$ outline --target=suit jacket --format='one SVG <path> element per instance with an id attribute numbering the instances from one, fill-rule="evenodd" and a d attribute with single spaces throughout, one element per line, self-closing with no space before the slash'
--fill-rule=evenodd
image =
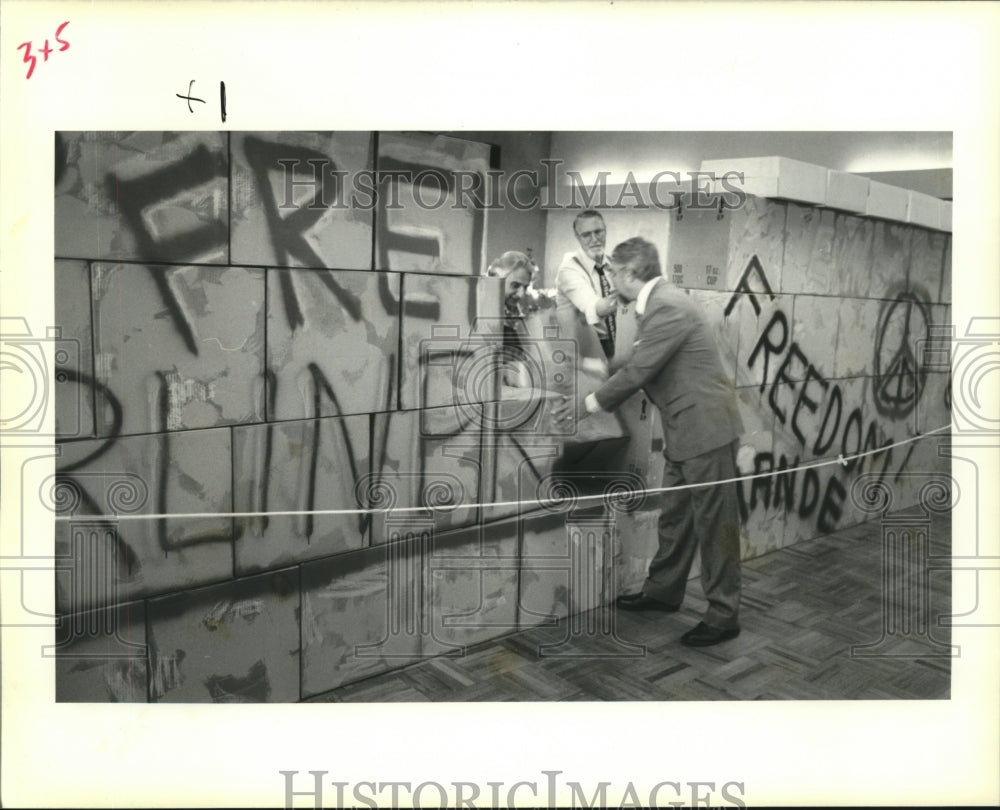
<path id="1" fill-rule="evenodd" d="M 703 311 L 694 300 L 664 279 L 660 279 L 652 289 L 638 323 L 638 331 L 631 357 L 595 394 L 598 403 L 604 410 L 612 410 L 641 388 L 660 411 L 664 433 L 665 455 L 672 461 L 683 461 L 732 442 L 743 431 L 735 390 L 723 370 L 718 348 Z"/>
<path id="2" fill-rule="evenodd" d="M 602 296 L 599 277 L 594 268 L 594 263 L 581 249 L 575 252 L 567 253 L 560 264 L 556 276 L 557 298 L 557 318 L 566 338 L 586 334 L 583 327 L 596 334 L 599 341 L 608 337 L 604 319 L 597 317 L 595 308 Z M 609 284 L 613 290 L 614 286 L 609 277 Z"/>

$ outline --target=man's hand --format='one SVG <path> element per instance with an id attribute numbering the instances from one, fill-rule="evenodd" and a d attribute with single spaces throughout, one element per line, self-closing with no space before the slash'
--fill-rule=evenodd
<path id="1" fill-rule="evenodd" d="M 552 414 L 555 421 L 559 424 L 571 424 L 575 421 L 578 422 L 589 415 L 585 403 L 585 395 L 574 398 L 568 395 L 562 395 L 555 399 L 552 406 Z"/>
<path id="2" fill-rule="evenodd" d="M 619 301 L 616 292 L 600 299 L 595 308 L 596 315 L 601 318 L 607 317 L 615 312 L 618 306 Z"/>

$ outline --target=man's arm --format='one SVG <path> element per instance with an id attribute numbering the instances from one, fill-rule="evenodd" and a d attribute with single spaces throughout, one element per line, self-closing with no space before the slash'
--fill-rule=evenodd
<path id="1" fill-rule="evenodd" d="M 602 319 L 597 312 L 598 305 L 602 299 L 595 291 L 591 280 L 586 271 L 573 260 L 569 259 L 558 268 L 556 279 L 556 285 L 559 291 L 569 299 L 576 309 L 583 313 L 588 324 L 595 325 Z"/>
<path id="2" fill-rule="evenodd" d="M 657 374 L 682 345 L 690 330 L 695 324 L 680 307 L 665 305 L 655 305 L 651 303 L 651 308 L 643 322 L 631 356 L 624 365 L 603 385 L 594 394 L 590 404 L 596 403 L 602 410 L 613 410 Z"/>

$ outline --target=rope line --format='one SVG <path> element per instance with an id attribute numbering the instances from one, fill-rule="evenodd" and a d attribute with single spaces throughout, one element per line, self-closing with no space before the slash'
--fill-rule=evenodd
<path id="1" fill-rule="evenodd" d="M 455 504 L 446 506 L 391 507 L 374 507 L 347 509 L 234 512 L 183 513 L 90 515 L 56 515 L 55 520 L 148 520 L 172 518 L 214 518 L 223 517 L 242 518 L 311 515 L 353 515 L 383 513 L 398 513 L 438 511 L 451 512 L 464 509 L 539 505 L 550 509 L 564 501 L 570 501 L 570 508 L 574 508 L 582 502 L 597 501 L 623 501 L 633 497 L 747 481 L 835 465 L 847 467 L 849 462 L 880 453 L 924 439 L 932 435 L 951 429 L 952 425 L 948 424 L 934 429 L 917 436 L 845 457 L 840 453 L 836 458 L 781 470 L 765 472 L 712 481 L 637 490 L 630 489 L 593 495 L 558 497 L 545 500 L 522 500 Z"/>

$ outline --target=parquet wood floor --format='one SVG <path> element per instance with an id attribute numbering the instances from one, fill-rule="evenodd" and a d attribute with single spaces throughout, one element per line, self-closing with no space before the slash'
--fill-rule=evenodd
<path id="1" fill-rule="evenodd" d="M 679 636 L 696 623 L 704 605 L 698 580 L 691 581 L 683 608 L 676 614 L 634 613 L 606 608 L 615 634 L 572 635 L 567 621 L 519 632 L 466 649 L 464 656 L 432 659 L 345 686 L 311 699 L 320 702 L 446 701 L 543 701 L 941 699 L 950 697 L 950 629 L 937 621 L 950 613 L 950 516 L 934 515 L 929 530 L 929 554 L 935 561 L 928 571 L 927 558 L 898 562 L 888 585 L 884 583 L 883 524 L 871 522 L 761 556 L 743 563 L 742 633 L 737 639 L 709 648 L 691 649 L 679 644 Z M 546 654 L 546 645 L 560 645 L 554 650 L 562 655 Z"/>

